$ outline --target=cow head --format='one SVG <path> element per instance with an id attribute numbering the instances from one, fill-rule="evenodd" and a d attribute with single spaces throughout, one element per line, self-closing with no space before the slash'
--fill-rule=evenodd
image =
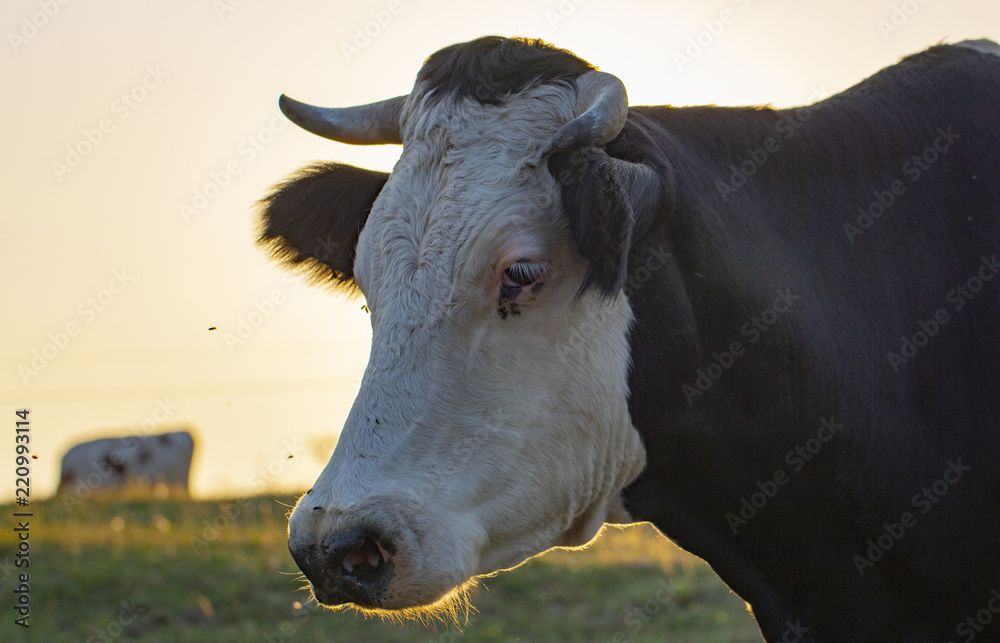
<path id="1" fill-rule="evenodd" d="M 537 41 L 491 37 L 443 49 L 426 60 L 410 95 L 347 109 L 319 109 L 281 97 L 284 113 L 303 128 L 332 139 L 357 144 L 403 144 L 402 155 L 390 175 L 337 164 L 314 165 L 280 185 L 263 202 L 263 241 L 281 259 L 341 288 L 356 289 L 365 297 L 373 331 L 371 355 L 359 392 L 331 460 L 289 518 L 289 548 L 320 602 L 394 611 L 433 604 L 475 576 L 513 567 L 550 547 L 585 545 L 606 521 L 627 521 L 619 493 L 644 467 L 645 453 L 628 411 L 629 326 L 633 315 L 622 289 L 636 206 L 660 188 L 649 167 L 610 157 L 602 147 L 622 131 L 628 111 L 622 83 L 572 55 Z"/>

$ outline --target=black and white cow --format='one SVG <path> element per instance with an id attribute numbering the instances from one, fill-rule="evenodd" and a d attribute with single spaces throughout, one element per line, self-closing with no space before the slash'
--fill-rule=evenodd
<path id="1" fill-rule="evenodd" d="M 373 329 L 371 356 L 358 396 L 327 467 L 290 516 L 289 547 L 320 603 L 396 611 L 435 603 L 475 576 L 512 567 L 550 547 L 584 545 L 607 523 L 646 521 L 709 564 L 751 606 L 767 640 L 938 641 L 969 632 L 996 641 L 1000 632 L 987 624 L 1000 605 L 1000 344 L 1000 93 L 1000 47 L 987 40 L 931 47 L 820 103 L 797 108 L 631 107 L 620 80 L 540 41 L 488 37 L 442 49 L 426 60 L 409 95 L 359 107 L 323 110 L 281 97 L 285 115 L 312 133 L 354 144 L 403 144 L 391 175 L 338 164 L 313 165 L 287 180 L 263 201 L 263 241 L 279 259 L 365 297 Z"/>
<path id="2" fill-rule="evenodd" d="M 159 484 L 184 495 L 188 493 L 189 479 L 195 440 L 188 430 L 151 435 L 133 435 L 125 437 L 105 438 L 79 443 L 68 450 L 62 460 L 59 492 L 69 494 L 78 499 L 87 498 L 95 492 L 136 487 L 152 489 Z"/>

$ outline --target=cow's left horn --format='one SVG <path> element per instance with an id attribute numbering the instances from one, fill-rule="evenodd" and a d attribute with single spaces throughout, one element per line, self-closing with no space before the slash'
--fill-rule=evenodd
<path id="1" fill-rule="evenodd" d="M 322 108 L 296 101 L 282 94 L 279 100 L 279 108 L 292 122 L 310 132 L 332 140 L 355 145 L 402 144 L 402 137 L 400 131 L 400 115 L 407 96 L 401 96 L 369 104 L 343 108 Z"/>
<path id="2" fill-rule="evenodd" d="M 575 105 L 575 118 L 560 129 L 553 138 L 549 147 L 550 152 L 570 149 L 588 144 L 602 145 L 614 139 L 625 125 L 628 109 L 628 102 L 626 90 L 623 84 L 617 77 L 604 72 L 590 71 L 576 79 L 577 90 L 577 101 Z"/>

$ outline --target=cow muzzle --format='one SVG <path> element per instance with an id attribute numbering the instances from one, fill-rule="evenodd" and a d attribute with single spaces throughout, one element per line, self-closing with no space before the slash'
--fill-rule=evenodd
<path id="1" fill-rule="evenodd" d="M 394 575 L 395 546 L 391 538 L 377 530 L 365 527 L 357 527 L 349 530 L 323 537 L 319 542 L 289 539 L 289 549 L 293 558 L 311 584 L 313 593 L 319 603 L 329 606 L 353 603 L 361 607 L 374 608 L 384 607 L 385 595 Z"/>

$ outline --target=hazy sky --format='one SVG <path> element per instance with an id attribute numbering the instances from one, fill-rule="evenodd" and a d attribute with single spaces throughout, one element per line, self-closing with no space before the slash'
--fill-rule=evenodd
<path id="1" fill-rule="evenodd" d="M 193 423 L 199 440 L 192 483 L 198 497 L 245 493 L 262 482 L 287 490 L 308 488 L 329 456 L 359 384 L 367 359 L 371 327 L 361 304 L 297 283 L 256 249 L 253 205 L 278 179 L 314 160 L 337 160 L 375 169 L 390 170 L 400 151 L 395 146 L 356 148 L 310 136 L 285 121 L 276 107 L 280 92 L 311 103 L 341 107 L 408 93 L 422 60 L 445 45 L 489 34 L 536 36 L 572 51 L 625 81 L 632 104 L 800 104 L 844 89 L 903 56 L 939 42 L 976 37 L 1000 38 L 1000 4 L 992 0 L 912 0 L 825 2 L 794 0 L 651 1 L 555 0 L 478 3 L 434 0 L 267 2 L 260 0 L 206 0 L 163 3 L 128 1 L 5 0 L 0 10 L 3 146 L 0 162 L 0 267 L 4 296 L 0 310 L 0 407 L 12 437 L 15 408 L 31 408 L 35 454 L 32 491 L 41 496 L 54 490 L 63 451 L 84 438 L 164 430 L 172 423 Z M 0 456 L 0 500 L 13 495 L 12 457 Z"/>

